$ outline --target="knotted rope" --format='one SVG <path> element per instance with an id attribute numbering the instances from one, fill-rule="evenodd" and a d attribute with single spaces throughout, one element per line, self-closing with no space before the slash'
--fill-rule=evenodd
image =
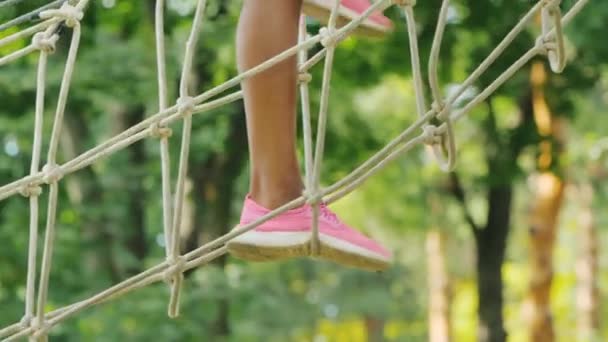
<path id="1" fill-rule="evenodd" d="M 50 9 L 40 12 L 39 17 L 42 19 L 48 19 L 52 17 L 58 18 L 64 21 L 66 26 L 72 28 L 79 24 L 80 20 L 82 20 L 84 14 L 82 10 L 82 6 L 72 6 L 66 0 L 59 9 Z"/>
<path id="2" fill-rule="evenodd" d="M 171 285 L 168 313 L 173 318 L 179 313 L 179 295 L 184 271 L 205 264 L 226 253 L 225 243 L 286 211 L 309 203 L 313 209 L 312 253 L 318 253 L 318 219 L 320 202 L 331 203 L 351 192 L 402 154 L 421 144 L 430 144 L 436 149 L 447 143 L 447 160 L 436 150 L 442 169 L 449 170 L 453 164 L 455 153 L 452 124 L 482 102 L 535 56 L 546 53 L 553 70 L 559 73 L 565 65 L 563 29 L 589 1 L 578 0 L 562 18 L 558 0 L 540 0 L 530 9 L 496 47 L 446 100 L 442 97 L 437 78 L 439 48 L 445 26 L 448 0 L 442 2 L 429 63 L 429 82 L 432 98 L 431 108 L 427 110 L 421 73 L 414 14 L 415 0 L 382 0 L 375 3 L 360 16 L 338 29 L 335 24 L 339 1 L 335 1 L 327 28 L 312 37 L 307 36 L 304 21 L 300 23 L 299 44 L 213 88 L 195 96 L 189 95 L 188 86 L 194 51 L 205 5 L 205 0 L 199 0 L 184 58 L 179 97 L 174 106 L 168 107 L 164 50 L 163 9 L 165 1 L 157 0 L 155 12 L 155 29 L 159 93 L 159 111 L 126 130 L 64 164 L 56 163 L 56 154 L 68 92 L 80 38 L 80 20 L 88 0 L 81 0 L 74 6 L 65 3 L 60 9 L 44 11 L 40 14 L 45 20 L 28 28 L 0 39 L 0 47 L 34 33 L 31 45 L 1 58 L 0 65 L 39 50 L 32 161 L 29 175 L 0 187 L 0 201 L 19 193 L 30 200 L 30 219 L 28 265 L 24 314 L 19 322 L 0 330 L 0 337 L 10 341 L 27 336 L 42 340 L 53 326 L 87 308 L 164 279 Z M 193 114 L 205 112 L 243 98 L 240 90 L 222 97 L 214 98 L 244 80 L 268 69 L 298 53 L 299 84 L 301 97 L 305 153 L 306 189 L 302 196 L 272 211 L 254 222 L 240 227 L 184 255 L 179 252 L 179 231 L 185 193 L 184 187 Z M 54 236 L 58 189 L 62 177 L 81 169 L 106 156 L 149 136 L 160 138 L 163 202 L 163 224 L 166 242 L 166 260 L 89 298 L 48 313 L 44 312 L 46 302 Z M 323 155 L 332 65 L 336 46 L 375 11 L 392 4 L 399 5 L 404 14 L 408 32 L 418 119 L 379 151 L 341 180 L 323 189 L 319 182 Z M 59 94 L 45 168 L 39 170 L 41 151 L 47 57 L 54 49 L 56 28 L 63 21 L 73 32 Z M 453 105 L 496 60 L 539 12 L 543 22 L 543 30 L 535 45 L 463 107 L 453 111 Z M 43 184 L 49 187 L 46 230 L 40 276 L 37 307 L 34 307 L 35 290 L 38 202 Z M 325 59 L 316 143 L 313 150 L 309 95 L 310 68 Z M 178 174 L 172 207 L 169 165 L 168 140 L 171 135 L 169 125 L 178 120 L 184 121 Z M 308 59 L 307 50 L 320 42 L 325 48 Z M 438 126 L 431 124 L 432 120 L 440 121 Z"/>
<path id="3" fill-rule="evenodd" d="M 55 50 L 55 45 L 59 38 L 59 35 L 55 34 L 48 36 L 43 32 L 37 32 L 33 37 L 32 42 L 32 46 L 37 49 L 43 51 L 47 53 L 53 53 Z"/>
<path id="4" fill-rule="evenodd" d="M 564 37 L 562 27 L 562 16 L 560 6 L 561 0 L 542 0 L 543 5 L 541 15 L 542 36 L 537 39 L 537 46 L 543 49 L 543 53 L 547 54 L 550 66 L 553 72 L 558 73 L 562 72 L 566 65 L 566 59 Z M 554 30 L 553 34 L 549 33 Z"/>

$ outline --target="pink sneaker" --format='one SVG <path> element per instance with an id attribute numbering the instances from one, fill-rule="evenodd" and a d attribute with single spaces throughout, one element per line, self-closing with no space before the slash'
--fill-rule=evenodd
<path id="1" fill-rule="evenodd" d="M 268 221 L 252 230 L 237 237 L 227 244 L 228 251 L 237 257 L 252 261 L 269 261 L 310 255 L 310 248 L 312 209 L 308 204 L 286 212 Z M 390 264 L 392 257 L 390 252 L 379 244 L 341 222 L 333 212 L 325 205 L 321 205 L 319 220 L 320 257 L 344 265 L 375 271 L 386 269 Z M 248 195 L 245 201 L 240 221 L 241 225 L 252 222 L 271 211 L 253 201 Z"/>
<path id="2" fill-rule="evenodd" d="M 367 18 L 355 32 L 361 34 L 371 36 L 381 36 L 393 31 L 393 25 L 390 19 L 389 19 L 380 12 L 375 12 Z M 341 0 L 341 5 L 339 9 L 338 27 L 343 26 L 360 15 L 371 6 L 370 0 Z M 325 23 L 328 21 L 333 4 L 333 0 L 304 0 L 303 7 L 303 12 Z"/>

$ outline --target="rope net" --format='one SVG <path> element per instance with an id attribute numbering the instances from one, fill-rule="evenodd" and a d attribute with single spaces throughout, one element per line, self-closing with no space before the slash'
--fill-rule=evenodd
<path id="1" fill-rule="evenodd" d="M 21 320 L 0 330 L 0 338 L 9 342 L 27 336 L 35 340 L 46 340 L 51 328 L 87 308 L 118 297 L 131 291 L 162 280 L 166 281 L 170 289 L 168 316 L 179 316 L 179 300 L 184 272 L 208 263 L 226 253 L 225 243 L 286 211 L 308 203 L 313 207 L 313 216 L 310 253 L 314 256 L 319 250 L 318 224 L 319 206 L 321 202 L 331 203 L 345 196 L 396 158 L 418 145 L 425 144 L 431 146 L 443 171 L 452 170 L 457 160 L 453 124 L 486 99 L 536 55 L 546 55 L 553 72 L 562 72 L 566 62 L 563 29 L 590 0 L 579 0 L 562 16 L 559 0 L 538 0 L 495 48 L 447 99 L 443 97 L 437 74 L 438 60 L 450 2 L 443 0 L 432 45 L 428 68 L 431 103 L 427 105 L 420 63 L 414 12 L 415 0 L 380 0 L 355 19 L 339 29 L 336 25 L 340 0 L 334 2 L 328 25 L 311 37 L 307 33 L 303 19 L 300 25 L 299 43 L 222 84 L 196 95 L 190 93 L 189 84 L 195 48 L 203 20 L 206 0 L 198 0 L 190 33 L 184 53 L 178 98 L 175 104 L 168 103 L 164 39 L 164 0 L 157 0 L 155 8 L 155 29 L 159 111 L 121 133 L 62 164 L 55 163 L 63 119 L 81 36 L 81 21 L 90 0 L 56 1 L 55 5 L 38 12 L 41 22 L 1 39 L 0 47 L 32 35 L 31 44 L 0 58 L 0 66 L 35 52 L 39 52 L 32 155 L 29 175 L 0 187 L 0 201 L 20 193 L 29 199 L 30 211 L 28 263 L 24 314 Z M 185 186 L 193 115 L 204 113 L 242 98 L 242 92 L 238 90 L 223 96 L 218 95 L 238 86 L 240 82 L 261 72 L 294 55 L 298 55 L 299 83 L 304 141 L 305 191 L 302 195 L 249 224 L 237 227 L 226 234 L 185 254 L 180 252 L 179 237 L 185 193 Z M 166 260 L 91 297 L 49 312 L 45 312 L 53 254 L 59 185 L 62 178 L 90 165 L 94 162 L 145 138 L 159 138 L 160 160 L 162 176 L 162 202 Z M 418 119 L 379 151 L 341 180 L 327 187 L 321 187 L 320 182 L 334 52 L 338 44 L 375 11 L 383 10 L 392 5 L 398 5 L 404 16 L 408 32 Z M 56 32 L 61 24 L 72 30 L 72 34 L 55 111 L 46 164 L 40 169 L 43 119 L 48 56 L 54 52 L 59 36 Z M 455 103 L 497 59 L 538 14 L 542 22 L 542 32 L 530 49 L 486 87 L 459 109 L 451 110 Z M 322 60 L 324 65 L 318 117 L 317 138 L 313 146 L 308 82 L 312 79 L 307 71 Z M 175 187 L 172 192 L 171 183 L 169 145 L 172 122 L 183 121 L 181 147 Z M 39 201 L 43 187 L 48 187 L 47 217 L 39 277 L 36 282 Z M 320 42 L 324 48 L 310 58 L 306 51 Z"/>

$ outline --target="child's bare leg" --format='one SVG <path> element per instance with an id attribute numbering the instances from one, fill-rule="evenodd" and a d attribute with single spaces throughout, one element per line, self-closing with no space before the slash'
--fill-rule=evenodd
<path id="1" fill-rule="evenodd" d="M 243 82 L 251 163 L 251 198 L 244 201 L 239 227 L 253 223 L 268 214 L 269 210 L 299 196 L 303 187 L 295 151 L 296 131 L 296 85 L 297 75 L 295 56 L 264 72 Z M 244 71 L 258 64 L 296 44 L 298 24 L 302 0 L 245 0 L 238 29 L 237 48 L 239 70 Z M 227 242 L 227 250 L 236 257 L 252 261 L 270 261 L 309 255 L 309 242 L 313 210 L 307 204 L 299 208 L 285 212 Z M 392 257 L 390 251 L 340 221 L 328 207 L 324 205 L 320 207 L 319 224 L 319 241 L 321 245 L 319 257 L 345 265 L 374 271 L 383 270 L 389 266 Z"/>
<path id="2" fill-rule="evenodd" d="M 300 195 L 303 187 L 296 154 L 296 92 L 297 72 L 296 57 L 286 60 L 266 71 L 242 82 L 247 121 L 251 168 L 250 194 L 256 202 L 267 208 L 275 208 Z M 237 35 L 237 57 L 239 70 L 243 71 L 255 66 L 297 43 L 297 32 L 302 0 L 244 0 Z"/>

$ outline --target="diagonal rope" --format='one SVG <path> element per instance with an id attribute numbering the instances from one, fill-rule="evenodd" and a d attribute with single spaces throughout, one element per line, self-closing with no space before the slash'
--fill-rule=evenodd
<path id="1" fill-rule="evenodd" d="M 177 317 L 179 314 L 179 300 L 183 278 L 183 259 L 180 255 L 180 236 L 179 234 L 182 220 L 183 208 L 183 203 L 185 199 L 185 183 L 187 176 L 188 163 L 192 125 L 192 114 L 195 104 L 193 99 L 189 95 L 189 86 L 191 79 L 192 65 L 199 32 L 202 24 L 202 19 L 207 0 L 199 0 L 197 6 L 191 30 L 190 35 L 187 41 L 180 83 L 180 97 L 177 102 L 178 108 L 178 112 L 183 118 L 183 126 L 178 175 L 175 194 L 175 200 L 173 216 L 174 219 L 171 231 L 170 244 L 170 255 L 168 261 L 175 269 L 167 272 L 167 276 L 171 276 L 171 294 L 168 312 L 170 317 Z"/>
<path id="2" fill-rule="evenodd" d="M 48 27 L 52 25 L 61 21 L 59 18 L 53 18 L 46 20 L 30 27 L 26 29 L 22 30 L 8 36 L 4 37 L 0 39 L 0 47 L 5 46 L 18 40 L 44 30 Z"/>
<path id="3" fill-rule="evenodd" d="M 340 0 L 334 0 L 329 20 L 327 27 L 320 30 L 322 38 L 321 43 L 326 49 L 321 91 L 316 139 L 313 166 L 312 164 L 312 175 L 306 175 L 310 182 L 307 189 L 305 190 L 309 203 L 312 207 L 312 229 L 310 243 L 310 255 L 315 256 L 320 254 L 319 225 L 320 204 L 321 198 L 319 195 L 320 185 L 320 176 L 323 154 L 324 150 L 325 136 L 331 77 L 335 50 L 337 43 L 337 35 L 334 34 L 338 12 L 340 4 Z M 308 134 L 313 134 L 309 129 Z M 312 141 L 312 137 L 306 138 Z"/>
<path id="4" fill-rule="evenodd" d="M 48 9 L 57 7 L 59 5 L 68 0 L 55 0 L 35 10 L 28 13 L 22 15 L 0 25 L 0 31 L 3 31 L 7 29 L 18 25 L 34 19 L 43 11 Z M 2 7 L 1 3 L 0 7 Z"/>
<path id="5" fill-rule="evenodd" d="M 27 53 L 19 52 L 13 60 L 37 50 L 41 50 L 38 66 L 34 140 L 30 175 L 0 187 L 0 201 L 18 193 L 28 196 L 30 201 L 30 233 L 25 315 L 21 321 L 0 330 L 0 338 L 11 341 L 28 336 L 44 341 L 49 329 L 85 309 L 161 280 L 168 280 L 171 285 L 169 316 L 177 316 L 181 281 L 184 271 L 205 264 L 226 253 L 225 243 L 288 210 L 310 203 L 317 208 L 314 220 L 318 220 L 318 205 L 321 201 L 330 203 L 345 196 L 402 154 L 419 145 L 436 141 L 437 136 L 450 135 L 448 124 L 461 118 L 495 91 L 535 56 L 546 55 L 554 71 L 559 72 L 564 68 L 563 29 L 589 1 L 578 0 L 563 17 L 557 0 L 543 0 L 534 5 L 450 97 L 442 100 L 436 73 L 440 44 L 446 22 L 445 15 L 449 0 L 443 0 L 429 63 L 429 83 L 435 106 L 426 109 L 416 36 L 413 6 L 414 0 L 383 0 L 376 3 L 364 13 L 340 29 L 335 28 L 335 17 L 339 2 L 335 1 L 328 27 L 316 35 L 307 39 L 304 23 L 300 24 L 299 43 L 274 57 L 195 97 L 189 97 L 188 83 L 197 37 L 201 24 L 205 1 L 199 0 L 185 54 L 180 85 L 180 97 L 175 105 L 168 107 L 164 56 L 163 11 L 164 1 L 158 0 L 155 8 L 159 102 L 159 112 L 62 165 L 56 165 L 57 140 L 59 136 L 79 41 L 81 12 L 89 0 L 81 0 L 78 5 L 42 12 L 40 16 L 45 21 L 0 40 L 0 46 L 33 34 L 32 44 L 28 45 Z M 232 230 L 228 233 L 183 255 L 179 251 L 179 237 L 192 119 L 192 114 L 205 112 L 242 98 L 242 92 L 238 91 L 218 98 L 224 91 L 296 54 L 298 58 L 299 79 L 304 125 L 306 180 L 306 191 L 304 195 L 274 210 L 255 221 Z M 44 313 L 51 263 L 57 201 L 58 182 L 62 176 L 76 171 L 137 141 L 152 136 L 160 136 L 161 166 L 163 174 L 163 223 L 166 239 L 166 260 L 89 298 L 50 312 Z M 399 3 L 404 13 L 409 37 L 417 104 L 418 119 L 379 151 L 341 180 L 325 188 L 319 186 L 329 97 L 329 85 L 335 47 L 374 11 L 385 7 L 391 3 Z M 42 118 L 47 55 L 53 51 L 57 36 L 52 34 L 61 22 L 74 29 L 61 85 L 46 166 L 39 172 Z M 543 22 L 543 31 L 531 48 L 463 107 L 451 114 L 449 108 L 495 61 L 540 10 Z M 50 187 L 47 211 L 47 223 L 36 312 L 32 320 L 36 262 L 37 217 L 39 188 L 44 182 Z M 312 135 L 308 84 L 310 77 L 308 70 L 324 58 L 325 63 L 315 150 L 312 155 Z M 168 126 L 178 120 L 184 122 L 174 207 L 171 213 L 168 144 Z M 319 42 L 325 47 L 312 57 L 307 59 L 307 50 Z M 424 129 L 435 117 L 444 123 L 430 131 Z"/>
<path id="6" fill-rule="evenodd" d="M 149 136 L 145 129 L 149 129 L 151 124 L 172 117 L 165 124 L 178 120 L 180 115 L 174 116 L 178 107 L 174 105 L 153 115 L 115 136 L 60 166 L 61 171 L 65 174 L 74 172 L 89 165 L 98 160 L 139 140 Z M 200 94 L 194 98 L 196 103 L 206 101 L 239 84 L 244 80 L 268 69 L 292 56 L 301 50 L 310 48 L 321 40 L 320 33 L 303 43 L 288 49 L 274 57 L 246 71 L 226 82 Z M 0 187 L 0 201 L 14 195 L 23 184 L 31 182 L 40 183 L 43 175 L 39 174 L 29 176 Z M 341 37 L 350 34 L 367 16 L 371 15 L 372 11 L 366 11 L 363 15 L 336 31 L 336 36 Z M 302 66 L 301 71 L 307 70 L 321 60 L 319 53 Z M 212 109 L 211 101 L 207 104 L 202 104 L 196 107 L 192 114 L 203 113 Z M 217 105 L 227 104 L 218 98 Z M 232 97 L 228 95 L 223 98 L 227 100 Z"/>
<path id="7" fill-rule="evenodd" d="M 160 138 L 161 171 L 162 185 L 163 226 L 165 242 L 165 252 L 167 260 L 173 256 L 171 238 L 172 229 L 171 196 L 169 144 L 168 140 L 171 134 L 171 130 L 165 125 L 161 123 L 152 124 L 153 133 L 151 134 Z M 159 95 L 159 110 L 161 111 L 167 108 L 167 83 L 165 53 L 164 34 L 164 0 L 157 0 L 155 10 L 155 31 L 157 62 L 157 68 Z M 176 291 L 180 290 L 171 285 L 171 303 L 168 310 L 168 315 L 172 317 L 177 316 L 176 301 Z"/>
<path id="8" fill-rule="evenodd" d="M 0 2 L 0 8 L 11 6 L 23 1 L 25 0 L 4 0 Z"/>

